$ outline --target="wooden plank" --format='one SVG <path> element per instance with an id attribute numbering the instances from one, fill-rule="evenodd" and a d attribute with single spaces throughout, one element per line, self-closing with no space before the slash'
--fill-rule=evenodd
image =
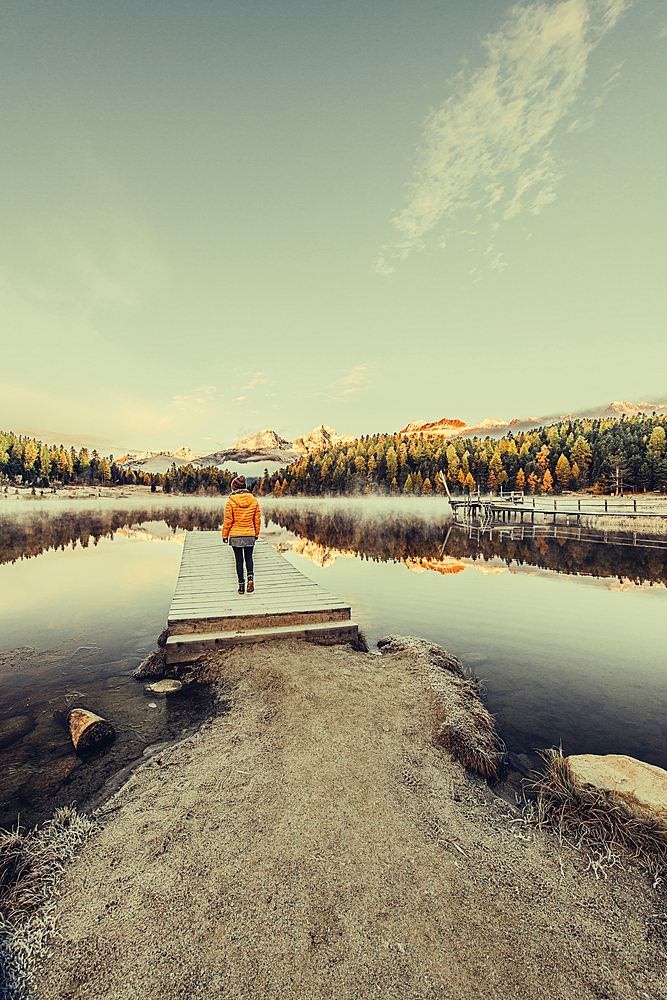
<path id="1" fill-rule="evenodd" d="M 263 614 L 222 618 L 218 617 L 177 620 L 169 624 L 169 635 L 188 634 L 216 631 L 243 630 L 264 627 L 275 627 L 283 625 L 300 624 L 312 624 L 320 622 L 349 621 L 351 618 L 349 609 L 339 611 L 307 612 L 290 611 L 277 614 Z"/>
<path id="2" fill-rule="evenodd" d="M 168 664 L 190 662 L 195 661 L 207 653 L 237 645 L 289 638 L 300 638 L 310 641 L 352 642 L 358 639 L 358 624 L 347 620 L 347 622 L 297 625 L 234 631 L 213 632 L 193 635 L 169 636 L 164 655 Z"/>

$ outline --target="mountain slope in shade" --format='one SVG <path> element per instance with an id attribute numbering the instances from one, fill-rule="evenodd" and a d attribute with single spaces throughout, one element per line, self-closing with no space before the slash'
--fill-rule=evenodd
<path id="1" fill-rule="evenodd" d="M 148 451 L 140 453 L 136 452 L 129 452 L 121 458 L 115 461 L 118 466 L 126 466 L 139 467 L 152 460 L 157 459 L 169 459 L 176 460 L 176 464 L 187 464 L 197 460 L 200 456 L 185 445 L 179 449 L 174 451 Z M 166 467 L 169 468 L 172 463 L 168 462 Z"/>
<path id="2" fill-rule="evenodd" d="M 649 415 L 655 411 L 658 414 L 662 414 L 667 413 L 667 405 L 644 402 L 638 404 L 634 404 L 627 401 L 613 401 L 601 414 L 601 419 L 614 418 L 619 418 L 622 416 L 631 417 L 642 413 Z"/>

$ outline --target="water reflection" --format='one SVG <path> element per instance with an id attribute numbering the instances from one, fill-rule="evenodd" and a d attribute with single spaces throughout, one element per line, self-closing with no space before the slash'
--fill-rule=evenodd
<path id="1" fill-rule="evenodd" d="M 379 521 L 376 508 L 370 506 L 367 514 L 361 506 L 332 508 L 325 504 L 321 506 L 281 503 L 266 506 L 265 516 L 300 538 L 300 553 L 322 565 L 336 557 L 355 555 L 377 561 L 399 561 L 414 568 L 428 569 L 441 573 L 459 572 L 470 562 L 491 564 L 500 562 L 509 567 L 533 567 L 563 574 L 615 579 L 636 584 L 667 584 L 667 540 L 650 539 L 646 546 L 631 536 L 605 540 L 605 532 L 592 529 L 582 532 L 565 528 L 519 526 L 515 528 L 501 527 L 483 530 L 454 523 L 444 511 L 437 517 L 421 516 L 414 510 L 388 509 Z"/>
<path id="2" fill-rule="evenodd" d="M 112 539 L 118 530 L 146 524 L 156 525 L 162 522 L 172 532 L 194 530 L 215 530 L 221 522 L 222 505 L 219 500 L 214 507 L 142 507 L 106 510 L 82 510 L 70 509 L 53 511 L 46 509 L 23 513 L 19 516 L 3 518 L 0 536 L 0 564 L 36 556 L 53 549 L 64 549 L 78 544 L 86 549 L 92 540 L 94 546 L 103 538 Z"/>

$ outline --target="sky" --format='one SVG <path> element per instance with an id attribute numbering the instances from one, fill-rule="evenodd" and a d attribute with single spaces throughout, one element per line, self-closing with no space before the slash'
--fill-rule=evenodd
<path id="1" fill-rule="evenodd" d="M 206 454 L 266 427 L 291 440 L 324 423 L 348 435 L 396 431 L 412 420 L 522 418 L 581 411 L 616 400 L 663 402 L 667 399 L 666 272 L 667 190 L 667 2 L 663 0 L 548 0 L 511 5 L 495 0 L 243 0 L 122 0 L 39 0 L 3 6 L 0 23 L 2 105 L 0 268 L 0 429 L 111 451 L 188 447 Z"/>

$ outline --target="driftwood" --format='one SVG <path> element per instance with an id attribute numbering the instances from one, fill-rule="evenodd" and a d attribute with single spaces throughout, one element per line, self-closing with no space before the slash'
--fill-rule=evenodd
<path id="1" fill-rule="evenodd" d="M 87 710 L 82 708 L 74 708 L 68 713 L 67 724 L 73 744 L 78 753 L 86 753 L 92 750 L 109 745 L 115 740 L 116 733 L 114 727 L 107 721 Z"/>

